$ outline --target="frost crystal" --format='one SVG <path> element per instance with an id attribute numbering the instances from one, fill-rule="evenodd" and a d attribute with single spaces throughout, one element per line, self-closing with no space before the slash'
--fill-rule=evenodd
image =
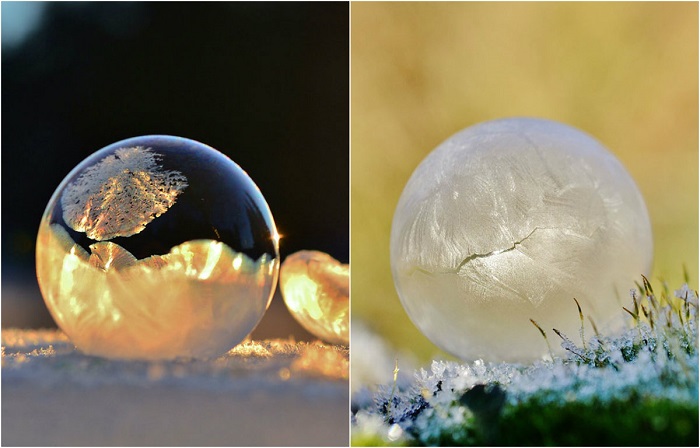
<path id="1" fill-rule="evenodd" d="M 177 197 L 188 185 L 187 180 L 179 171 L 165 171 L 158 165 L 159 155 L 148 148 L 138 147 L 118 148 L 113 155 L 109 155 L 94 165 L 84 170 L 78 179 L 67 186 L 61 199 L 64 219 L 74 231 L 83 232 L 93 240 L 102 241 L 121 236 L 127 237 L 141 232 L 148 223 L 165 212 L 174 204 Z"/>
<path id="2" fill-rule="evenodd" d="M 694 303 L 697 307 L 698 301 L 698 297 L 695 291 L 690 289 L 687 283 L 678 290 L 674 291 L 675 297 L 679 298 L 689 303 Z"/>
<path id="3" fill-rule="evenodd" d="M 528 319 L 534 319 L 545 328 L 556 327 L 566 334 L 576 334 L 581 326 L 571 304 L 574 296 L 602 328 L 619 328 L 617 295 L 638 276 L 649 271 L 652 259 L 651 228 L 645 204 L 634 182 L 619 161 L 593 138 L 571 127 L 546 120 L 520 118 L 499 120 L 476 125 L 451 137 L 425 158 L 415 171 L 403 191 L 394 216 L 391 237 L 391 263 L 395 285 L 405 309 L 417 327 L 437 345 L 462 359 L 519 360 L 540 359 L 548 349 Z"/>

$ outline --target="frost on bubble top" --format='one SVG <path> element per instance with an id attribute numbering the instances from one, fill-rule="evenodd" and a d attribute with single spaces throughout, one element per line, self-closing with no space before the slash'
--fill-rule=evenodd
<path id="1" fill-rule="evenodd" d="M 141 232 L 151 221 L 165 212 L 175 203 L 177 197 L 188 185 L 186 177 L 179 171 L 165 171 L 158 163 L 162 156 L 145 147 L 137 146 L 117 149 L 114 154 L 108 156 L 83 171 L 77 179 L 66 187 L 61 198 L 64 220 L 73 230 L 86 233 L 89 238 L 99 241 L 108 240 L 120 236 L 127 237 Z"/>

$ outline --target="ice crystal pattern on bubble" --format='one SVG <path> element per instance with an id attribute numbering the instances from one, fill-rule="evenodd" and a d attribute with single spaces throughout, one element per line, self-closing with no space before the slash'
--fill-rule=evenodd
<path id="1" fill-rule="evenodd" d="M 557 325 L 561 331 L 571 334 L 579 327 L 575 314 L 569 312 L 571 298 L 576 297 L 602 328 L 621 328 L 615 297 L 637 276 L 650 272 L 653 244 L 650 223 L 643 197 L 622 164 L 602 144 L 584 132 L 561 123 L 533 118 L 508 118 L 475 125 L 453 135 L 426 156 L 408 180 L 397 205 L 392 224 L 390 249 L 392 274 L 400 300 L 414 324 L 438 347 L 464 360 L 525 361 L 538 359 L 547 352 L 531 329 L 529 317 L 546 326 Z"/>
<path id="2" fill-rule="evenodd" d="M 127 237 L 141 232 L 146 225 L 169 209 L 175 202 L 177 197 L 188 186 L 187 179 L 180 172 L 164 170 L 158 163 L 162 157 L 148 148 L 137 146 L 119 149 L 82 173 L 76 181 L 67 186 L 61 200 L 64 219 L 73 230 L 86 233 L 89 238 L 99 241 L 108 240 L 117 237 Z"/>

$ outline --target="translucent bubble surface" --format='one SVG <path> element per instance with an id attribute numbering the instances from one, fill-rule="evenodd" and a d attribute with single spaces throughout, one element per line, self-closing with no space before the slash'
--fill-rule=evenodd
<path id="1" fill-rule="evenodd" d="M 439 347 L 463 359 L 527 361 L 547 354 L 545 341 L 529 319 L 534 319 L 546 330 L 555 350 L 560 342 L 551 329 L 556 328 L 574 339 L 581 328 L 574 297 L 580 302 L 584 313 L 593 318 L 599 328 L 613 329 L 622 325 L 621 300 L 639 275 L 650 272 L 653 252 L 650 221 L 642 196 L 628 173 L 616 158 L 591 136 L 566 125 L 542 119 L 516 118 L 487 122 L 465 129 L 446 140 L 420 163 L 408 182 L 396 208 L 391 231 L 391 263 L 395 286 L 407 313 L 420 330 Z"/>
<path id="2" fill-rule="evenodd" d="M 37 274 L 40 287 L 49 310 L 59 326 L 80 350 L 89 354 L 115 358 L 161 359 L 180 357 L 209 357 L 221 355 L 243 340 L 259 322 L 272 299 L 279 270 L 278 234 L 270 211 L 259 189 L 245 172 L 225 155 L 199 142 L 173 136 L 144 136 L 117 142 L 98 151 L 79 164 L 63 181 L 52 196 L 41 221 L 37 244 Z"/>
<path id="3" fill-rule="evenodd" d="M 299 251 L 287 257 L 281 267 L 280 280 L 280 288 L 287 307 L 298 322 L 307 330 L 319 338 L 332 343 L 348 345 L 349 341 L 349 265 L 340 263 L 329 255 L 318 251 Z"/>

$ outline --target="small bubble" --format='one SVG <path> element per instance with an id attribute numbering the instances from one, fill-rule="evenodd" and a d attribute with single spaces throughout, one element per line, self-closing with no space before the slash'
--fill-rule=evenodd
<path id="1" fill-rule="evenodd" d="M 285 303 L 293 316 L 305 329 L 321 339 L 337 344 L 349 345 L 349 265 L 340 263 L 329 255 L 318 251 L 300 251 L 288 256 L 281 267 L 280 276 L 280 287 Z"/>

